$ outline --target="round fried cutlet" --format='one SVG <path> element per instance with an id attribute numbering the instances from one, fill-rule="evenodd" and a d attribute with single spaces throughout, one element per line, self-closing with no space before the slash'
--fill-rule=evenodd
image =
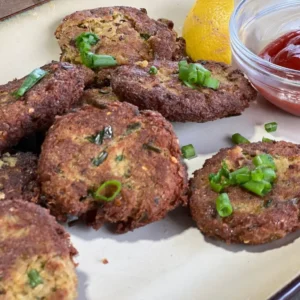
<path id="1" fill-rule="evenodd" d="M 34 154 L 28 153 L 20 153 L 22 152 L 12 155 L 8 153 L 3 154 L 0 158 L 0 201 L 21 198 L 27 201 L 38 203 L 39 199 L 39 187 L 37 181 L 37 158 Z"/>
<path id="2" fill-rule="evenodd" d="M 275 142 L 273 143 L 256 143 L 238 146 L 228 149 L 224 149 L 210 159 L 205 162 L 203 169 L 199 170 L 194 173 L 194 177 L 191 181 L 191 190 L 190 207 L 193 218 L 196 222 L 200 230 L 206 235 L 224 240 L 228 243 L 261 244 L 282 238 L 287 234 L 299 228 L 300 188 L 299 182 L 300 178 L 300 146 L 285 142 Z M 224 159 L 231 170 L 236 170 L 243 166 L 252 164 L 252 160 L 256 155 L 266 153 L 273 156 L 277 169 L 277 178 L 274 184 L 272 191 L 263 197 L 257 196 L 245 190 L 238 186 L 232 186 L 224 190 L 228 193 L 233 209 L 233 214 L 225 218 L 221 218 L 216 211 L 216 199 L 219 195 L 211 189 L 209 182 L 209 175 L 212 173 L 217 173 L 221 167 L 221 164 Z"/>
<path id="3" fill-rule="evenodd" d="M 178 141 L 171 124 L 166 121 L 159 113 L 148 111 L 139 112 L 137 108 L 127 103 L 114 102 L 101 105 L 102 109 L 89 106 L 84 107 L 76 113 L 71 113 L 57 120 L 49 132 L 43 145 L 38 168 L 39 177 L 43 194 L 46 198 L 52 213 L 60 220 L 66 220 L 67 215 L 78 216 L 83 218 L 96 229 L 106 222 L 117 223 L 117 231 L 124 232 L 161 219 L 171 210 L 181 204 L 186 204 L 187 175 L 185 167 L 181 161 L 181 155 Z M 111 180 L 116 180 L 122 183 L 121 193 L 112 201 L 108 202 L 94 199 L 94 192 L 104 183 Z"/>
<path id="4" fill-rule="evenodd" d="M 0 153 L 4 150 L 15 145 L 24 137 L 38 131 L 47 130 L 52 124 L 56 115 L 60 115 L 65 113 L 78 103 L 81 95 L 86 84 L 91 82 L 94 78 L 94 73 L 90 70 L 82 66 L 76 66 L 66 63 L 58 63 L 54 62 L 41 68 L 49 72 L 43 79 L 32 87 L 23 97 L 17 98 L 14 94 L 21 86 L 26 77 L 22 79 L 12 81 L 5 85 L 0 85 Z"/>
<path id="5" fill-rule="evenodd" d="M 171 21 L 161 20 L 156 21 L 148 17 L 146 10 L 144 9 L 139 10 L 135 8 L 127 7 L 118 6 L 114 7 L 105 7 L 89 10 L 79 11 L 65 17 L 62 23 L 57 29 L 55 35 L 62 50 L 61 61 L 76 63 L 81 63 L 80 53 L 76 47 L 75 40 L 78 36 L 84 32 L 92 32 L 98 35 L 101 40 L 93 47 L 91 51 L 97 54 L 103 54 L 110 55 L 116 58 L 118 64 L 131 64 L 138 61 L 158 59 L 179 59 L 184 55 L 185 49 L 185 43 L 183 39 L 177 38 L 177 34 L 173 29 L 173 24 Z"/>
<path id="6" fill-rule="evenodd" d="M 104 87 L 100 89 L 89 89 L 85 91 L 84 92 L 81 98 L 81 102 L 84 104 L 88 104 L 97 107 L 102 108 L 103 104 L 112 102 L 119 101 L 118 97 L 112 92 L 111 87 Z"/>
<path id="7" fill-rule="evenodd" d="M 159 112 L 170 121 L 181 122 L 205 122 L 227 117 L 241 114 L 249 105 L 251 101 L 255 100 L 257 94 L 248 81 L 240 71 L 225 64 L 210 61 L 206 62 L 201 62 L 206 68 L 211 71 L 213 77 L 217 78 L 220 82 L 220 87 L 216 90 L 200 87 L 193 89 L 184 85 L 179 79 L 179 75 L 178 62 L 166 61 L 156 61 L 151 63 L 144 67 L 135 65 L 118 67 L 112 75 L 111 80 L 113 91 L 121 101 L 125 101 L 136 105 L 141 109 L 151 109 Z M 155 75 L 149 74 L 150 66 L 156 66 L 159 72 Z"/>
<path id="8" fill-rule="evenodd" d="M 65 231 L 63 227 L 56 223 L 55 218 L 51 216 L 46 209 L 29 202 L 14 199 L 13 201 L 0 201 L 0 229 L 0 298 L 5 300 L 24 299 L 38 299 L 73 300 L 77 298 L 77 278 L 72 257 L 77 253 L 70 243 L 69 236 Z"/>

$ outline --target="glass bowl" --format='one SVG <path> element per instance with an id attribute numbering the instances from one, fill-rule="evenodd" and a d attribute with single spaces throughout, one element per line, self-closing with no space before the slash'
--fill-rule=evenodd
<path id="1" fill-rule="evenodd" d="M 231 45 L 234 61 L 245 74 L 256 89 L 268 100 L 275 105 L 288 112 L 295 115 L 300 116 L 300 71 L 293 70 L 275 65 L 257 56 L 266 46 L 279 37 L 289 32 L 300 29 L 300 0 L 265 0 L 261 1 L 255 0 L 243 0 L 236 8 L 230 20 L 230 35 Z"/>

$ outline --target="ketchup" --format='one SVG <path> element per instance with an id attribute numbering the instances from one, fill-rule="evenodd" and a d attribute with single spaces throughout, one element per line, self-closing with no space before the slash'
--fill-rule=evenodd
<path id="1" fill-rule="evenodd" d="M 260 54 L 261 57 L 268 61 L 280 66 L 296 70 L 300 70 L 300 30 L 288 33 L 277 39 L 267 46 Z"/>

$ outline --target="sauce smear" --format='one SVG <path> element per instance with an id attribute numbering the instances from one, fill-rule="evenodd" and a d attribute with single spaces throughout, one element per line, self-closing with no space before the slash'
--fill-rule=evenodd
<path id="1" fill-rule="evenodd" d="M 277 39 L 267 46 L 260 54 L 261 57 L 266 60 L 280 66 L 296 70 L 300 70 L 300 30 L 288 33 Z"/>

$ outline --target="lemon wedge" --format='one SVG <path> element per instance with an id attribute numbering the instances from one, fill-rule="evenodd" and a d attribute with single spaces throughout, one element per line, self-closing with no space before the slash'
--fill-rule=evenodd
<path id="1" fill-rule="evenodd" d="M 185 38 L 187 45 L 187 53 L 193 60 L 197 60 L 201 59 L 206 60 L 214 60 L 220 62 L 224 62 L 231 65 L 231 54 L 229 32 L 229 21 L 234 8 L 234 0 L 197 0 L 187 17 L 184 24 L 183 31 L 183 37 Z"/>

